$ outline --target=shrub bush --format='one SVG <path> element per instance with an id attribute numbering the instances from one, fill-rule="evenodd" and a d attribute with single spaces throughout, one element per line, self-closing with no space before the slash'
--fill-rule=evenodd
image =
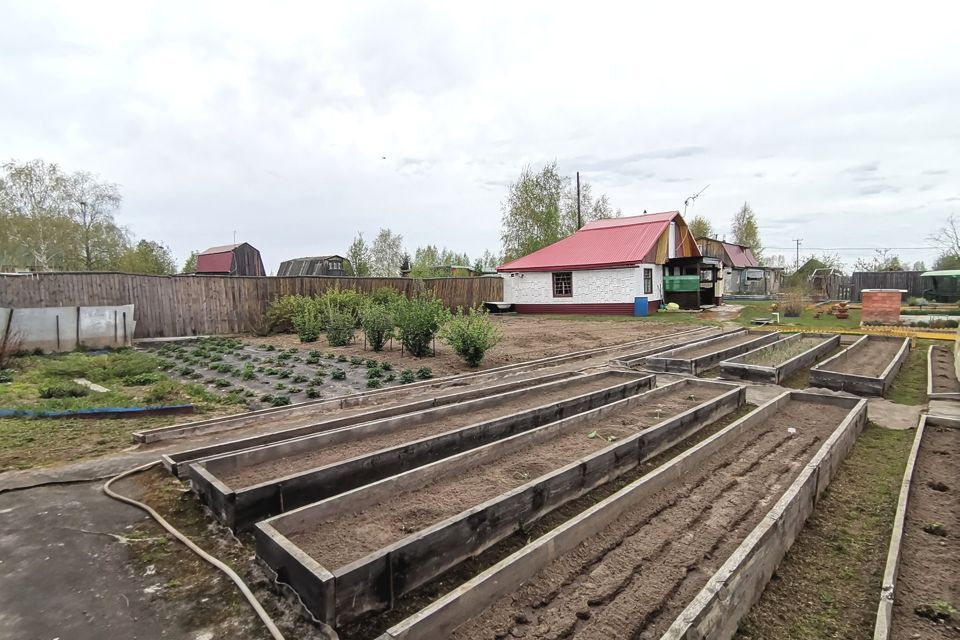
<path id="1" fill-rule="evenodd" d="M 89 395 L 90 391 L 88 388 L 75 383 L 70 382 L 68 383 L 63 383 L 40 386 L 39 393 L 40 398 L 49 399 L 77 398 Z"/>
<path id="2" fill-rule="evenodd" d="M 448 314 L 442 302 L 434 297 L 421 296 L 403 302 L 397 308 L 396 322 L 398 337 L 405 348 L 415 357 L 423 357 L 432 354 L 431 343 L 437 332 L 444 323 Z"/>
<path id="3" fill-rule="evenodd" d="M 368 297 L 369 302 L 381 306 L 386 306 L 395 307 L 398 303 L 402 303 L 406 298 L 404 294 L 393 288 L 389 287 L 380 287 Z"/>
<path id="4" fill-rule="evenodd" d="M 452 347 L 454 351 L 469 367 L 474 368 L 478 367 L 487 350 L 499 343 L 502 338 L 502 334 L 493 324 L 487 312 L 479 309 L 470 309 L 465 313 L 461 307 L 440 330 L 440 336 L 441 340 Z"/>
<path id="5" fill-rule="evenodd" d="M 335 369 L 331 374 L 331 379 L 336 380 L 344 380 L 346 377 L 346 372 L 341 369 Z"/>
<path id="6" fill-rule="evenodd" d="M 306 343 L 316 342 L 319 338 L 323 329 L 323 323 L 321 319 L 320 312 L 315 305 L 309 304 L 299 311 L 294 315 L 292 321 L 293 327 L 301 342 Z"/>
<path id="7" fill-rule="evenodd" d="M 389 339 L 393 337 L 395 325 L 394 312 L 395 306 L 371 303 L 364 307 L 361 313 L 361 327 L 367 340 L 374 352 L 381 351 Z"/>
<path id="8" fill-rule="evenodd" d="M 421 380 L 425 380 L 433 378 L 432 369 L 428 367 L 422 367 L 416 372 L 416 377 Z"/>
<path id="9" fill-rule="evenodd" d="M 356 367 L 360 366 L 364 364 L 364 359 L 358 356 L 352 356 L 349 360 L 351 365 Z"/>
<path id="10" fill-rule="evenodd" d="M 780 306 L 781 311 L 785 317 L 800 317 L 805 307 L 802 295 L 797 292 L 789 292 L 784 298 Z"/>
<path id="11" fill-rule="evenodd" d="M 306 390 L 306 397 L 311 399 L 315 399 L 320 397 L 320 392 L 314 388 L 311 387 Z"/>
<path id="12" fill-rule="evenodd" d="M 289 396 L 283 395 L 277 395 L 272 397 L 272 399 L 270 402 L 271 406 L 275 407 L 288 406 L 291 402 Z"/>
<path id="13" fill-rule="evenodd" d="M 330 346 L 347 346 L 353 338 L 355 327 L 355 319 L 351 312 L 341 310 L 333 306 L 328 306 L 325 311 L 326 328 L 325 330 L 328 342 Z"/>
<path id="14" fill-rule="evenodd" d="M 372 389 L 381 388 L 382 384 L 381 380 L 377 378 L 372 378 L 367 380 L 366 386 Z"/>
<path id="15" fill-rule="evenodd" d="M 401 384 L 406 384 L 413 383 L 416 378 L 414 372 L 410 369 L 403 369 L 400 374 L 400 380 Z"/>
<path id="16" fill-rule="evenodd" d="M 367 369 L 367 379 L 373 379 L 382 378 L 383 374 L 380 368 L 376 367 L 377 368 L 371 368 Z"/>
<path id="17" fill-rule="evenodd" d="M 0 369 L 0 383 L 8 383 L 13 381 L 13 369 Z"/>

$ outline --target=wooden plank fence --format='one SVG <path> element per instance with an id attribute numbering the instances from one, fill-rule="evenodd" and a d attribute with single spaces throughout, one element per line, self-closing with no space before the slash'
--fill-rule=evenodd
<path id="1" fill-rule="evenodd" d="M 358 278 L 309 276 L 287 277 L 197 276 L 160 276 L 107 272 L 63 272 L 20 275 L 0 275 L 0 307 L 22 308 L 72 306 L 95 306 L 133 304 L 136 323 L 135 338 L 167 337 L 255 332 L 265 326 L 265 312 L 270 302 L 284 295 L 313 295 L 335 287 L 369 293 L 381 287 L 391 287 L 409 296 L 422 289 L 431 292 L 451 308 L 476 306 L 485 301 L 502 300 L 502 280 L 498 277 L 470 278 L 440 278 L 417 280 L 406 278 Z"/>
<path id="2" fill-rule="evenodd" d="M 861 290 L 866 289 L 904 289 L 908 292 L 903 295 L 903 299 L 922 296 L 922 289 L 920 277 L 922 271 L 882 271 L 878 272 L 853 272 L 852 281 L 851 302 L 862 302 Z"/>

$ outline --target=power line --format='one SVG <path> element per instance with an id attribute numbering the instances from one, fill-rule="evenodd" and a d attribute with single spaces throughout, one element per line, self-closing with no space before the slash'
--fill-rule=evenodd
<path id="1" fill-rule="evenodd" d="M 912 250 L 935 251 L 936 247 L 918 247 L 913 247 L 805 247 L 806 250 L 829 251 L 842 251 L 855 250 L 862 251 L 885 250 Z M 791 250 L 795 248 L 794 246 L 784 247 L 763 246 L 764 249 L 787 250 Z"/>

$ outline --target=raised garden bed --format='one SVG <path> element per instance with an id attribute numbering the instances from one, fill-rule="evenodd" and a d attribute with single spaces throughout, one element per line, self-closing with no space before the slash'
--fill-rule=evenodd
<path id="1" fill-rule="evenodd" d="M 455 404 L 361 424 L 214 457 L 188 466 L 193 489 L 223 523 L 240 530 L 257 521 L 434 461 L 652 388 L 653 377 L 617 371 L 604 371 Z"/>
<path id="2" fill-rule="evenodd" d="M 930 399 L 960 399 L 960 382 L 957 378 L 955 366 L 954 354 L 952 350 L 938 345 L 930 345 L 928 353 L 928 379 L 927 394 Z"/>
<path id="3" fill-rule="evenodd" d="M 720 372 L 722 377 L 730 379 L 739 379 L 778 384 L 798 371 L 810 365 L 823 355 L 837 348 L 840 343 L 840 335 L 814 334 L 801 333 L 788 336 L 781 340 L 720 363 Z"/>
<path id="4" fill-rule="evenodd" d="M 276 423 L 273 430 L 162 455 L 165 466 L 175 475 L 180 476 L 187 464 L 211 457 L 241 450 L 253 448 L 353 425 L 416 412 L 548 383 L 578 375 L 575 371 L 566 370 L 524 377 L 494 385 L 481 384 L 439 385 L 418 388 L 418 393 L 400 394 L 391 397 L 398 401 L 379 408 L 373 408 L 363 404 L 345 408 L 335 401 L 329 401 L 329 405 L 315 406 L 315 420 L 298 426 L 277 429 Z M 317 418 L 331 413 L 335 414 L 322 420 Z M 416 399 L 402 402 L 412 394 Z M 449 388 L 462 389 L 451 393 Z"/>
<path id="5" fill-rule="evenodd" d="M 647 370 L 659 372 L 685 373 L 695 375 L 714 367 L 722 361 L 776 341 L 783 337 L 779 332 L 765 333 L 754 333 L 742 330 L 701 341 L 676 349 L 663 352 L 647 358 L 644 365 Z"/>
<path id="6" fill-rule="evenodd" d="M 811 385 L 865 395 L 883 395 L 891 385 L 896 375 L 909 353 L 910 339 L 870 335 L 865 335 L 856 340 L 853 344 L 836 355 L 811 368 L 810 373 Z"/>
<path id="7" fill-rule="evenodd" d="M 921 418 L 904 474 L 884 575 L 874 636 L 874 640 L 933 640 L 957 638 L 960 627 L 960 595 L 957 578 L 960 573 L 960 498 L 960 419 L 926 415 Z"/>
<path id="8" fill-rule="evenodd" d="M 257 525 L 258 553 L 286 582 L 292 584 L 313 614 L 331 623 L 343 623 L 366 611 L 393 607 L 393 599 L 414 589 L 563 504 L 624 473 L 744 403 L 744 388 L 723 383 L 684 380 L 508 438 L 274 518 Z"/>
<path id="9" fill-rule="evenodd" d="M 558 637 L 730 638 L 740 618 L 757 598 L 866 422 L 866 400 L 788 391 L 525 547 L 387 631 L 382 639 L 415 638 L 535 637 L 553 634 Z"/>

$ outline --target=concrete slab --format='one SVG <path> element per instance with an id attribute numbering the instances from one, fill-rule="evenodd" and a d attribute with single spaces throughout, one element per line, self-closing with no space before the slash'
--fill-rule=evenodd
<path id="1" fill-rule="evenodd" d="M 899 430 L 913 429 L 917 426 L 920 415 L 924 408 L 922 405 L 907 405 L 897 404 L 883 398 L 871 397 L 868 401 L 868 419 L 876 424 L 890 429 Z"/>

